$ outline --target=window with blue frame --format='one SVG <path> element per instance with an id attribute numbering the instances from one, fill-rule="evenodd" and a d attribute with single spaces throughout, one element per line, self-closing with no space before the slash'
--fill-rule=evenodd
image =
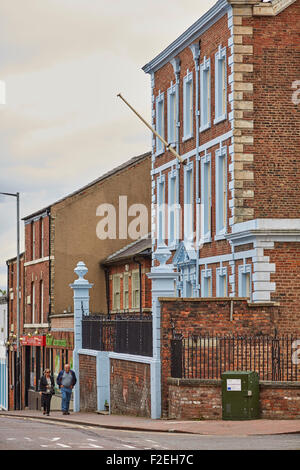
<path id="1" fill-rule="evenodd" d="M 251 298 L 252 289 L 251 286 L 252 282 L 251 269 L 251 265 L 246 264 L 242 264 L 244 265 L 239 266 L 238 274 L 239 280 L 239 297 L 244 297 Z"/>
<path id="2" fill-rule="evenodd" d="M 205 130 L 209 128 L 211 123 L 211 66 L 210 59 L 206 59 L 204 56 L 204 60 L 200 67 L 200 132 Z"/>
<path id="3" fill-rule="evenodd" d="M 193 77 L 192 72 L 187 72 L 187 74 L 183 80 L 183 140 L 186 140 L 192 137 L 193 133 Z"/>
<path id="4" fill-rule="evenodd" d="M 168 121 L 168 143 L 174 145 L 175 145 L 176 141 L 176 89 L 175 85 L 171 84 L 171 87 L 169 88 L 167 93 L 168 101 L 167 117 Z"/>
<path id="5" fill-rule="evenodd" d="M 164 138 L 164 93 L 159 93 L 158 97 L 156 99 L 156 131 L 160 136 Z M 156 154 L 159 154 L 164 152 L 164 146 L 160 139 L 156 137 Z"/>
<path id="6" fill-rule="evenodd" d="M 203 269 L 201 272 L 201 297 L 212 297 L 212 270 L 210 269 Z"/>
<path id="7" fill-rule="evenodd" d="M 221 267 L 216 269 L 216 296 L 219 297 L 226 297 L 228 296 L 227 285 L 227 268 Z"/>
<path id="8" fill-rule="evenodd" d="M 226 48 L 219 47 L 219 49 L 215 56 L 215 118 L 214 123 L 216 124 L 226 119 L 227 111 L 227 79 L 226 56 Z"/>
<path id="9" fill-rule="evenodd" d="M 201 238 L 202 242 L 207 242 L 211 241 L 211 154 L 207 154 L 201 158 Z"/>
<path id="10" fill-rule="evenodd" d="M 215 167 L 216 173 L 215 181 L 216 197 L 216 237 L 223 237 L 226 232 L 227 220 L 227 156 L 226 147 L 222 147 L 216 151 L 216 163 Z"/>

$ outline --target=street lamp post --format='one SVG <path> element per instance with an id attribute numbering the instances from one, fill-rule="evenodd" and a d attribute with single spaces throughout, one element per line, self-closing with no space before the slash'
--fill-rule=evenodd
<path id="1" fill-rule="evenodd" d="M 17 350 L 16 373 L 16 384 L 15 382 L 16 390 L 16 409 L 19 410 L 21 409 L 20 388 L 20 374 L 21 370 L 20 365 L 20 229 L 19 216 L 20 218 L 19 209 L 19 205 L 20 207 L 19 200 L 20 200 L 19 196 L 19 192 L 15 193 L 0 192 L 0 195 L 3 195 L 15 197 L 17 202 Z"/>

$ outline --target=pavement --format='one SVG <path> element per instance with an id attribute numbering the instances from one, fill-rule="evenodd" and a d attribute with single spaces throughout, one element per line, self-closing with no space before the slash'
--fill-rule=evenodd
<path id="1" fill-rule="evenodd" d="M 52 411 L 48 417 L 39 411 L 31 410 L 22 410 L 20 411 L 0 411 L 0 416 L 36 419 L 46 421 L 66 423 L 71 423 L 79 425 L 133 431 L 161 432 L 194 434 L 203 435 L 236 436 L 267 435 L 300 433 L 300 419 L 290 420 L 269 420 L 263 419 L 240 421 L 209 420 L 189 421 L 162 419 L 156 420 L 138 417 L 118 415 L 103 414 L 100 412 L 72 412 L 66 416 L 59 411 Z"/>

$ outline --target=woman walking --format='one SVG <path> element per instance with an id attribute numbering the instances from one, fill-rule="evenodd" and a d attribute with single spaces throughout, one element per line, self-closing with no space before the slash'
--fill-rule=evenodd
<path id="1" fill-rule="evenodd" d="M 50 369 L 45 369 L 44 373 L 45 374 L 41 377 L 39 386 L 41 398 L 42 398 L 43 414 L 47 414 L 49 417 L 50 411 L 50 406 L 52 395 L 54 395 L 55 391 L 54 390 L 54 379 L 50 372 Z"/>

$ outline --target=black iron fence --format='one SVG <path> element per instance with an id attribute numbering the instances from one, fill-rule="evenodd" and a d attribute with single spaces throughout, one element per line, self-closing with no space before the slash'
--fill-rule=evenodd
<path id="1" fill-rule="evenodd" d="M 91 349 L 101 351 L 110 351 L 135 355 L 148 356 L 152 357 L 152 319 L 151 315 L 147 316 L 132 316 L 124 314 L 118 314 L 114 316 L 95 315 L 83 316 L 82 323 L 82 347 L 85 349 Z"/>
<path id="2" fill-rule="evenodd" d="M 260 380 L 283 381 L 296 381 L 300 379 L 300 356 L 297 352 L 297 338 L 291 335 L 279 336 L 275 332 L 274 336 L 261 335 L 257 336 L 247 336 L 197 335 L 189 335 L 186 339 L 178 335 L 171 340 L 171 377 L 181 378 L 220 379 L 223 372 L 228 371 L 244 371 L 249 370 L 258 372 Z"/>

